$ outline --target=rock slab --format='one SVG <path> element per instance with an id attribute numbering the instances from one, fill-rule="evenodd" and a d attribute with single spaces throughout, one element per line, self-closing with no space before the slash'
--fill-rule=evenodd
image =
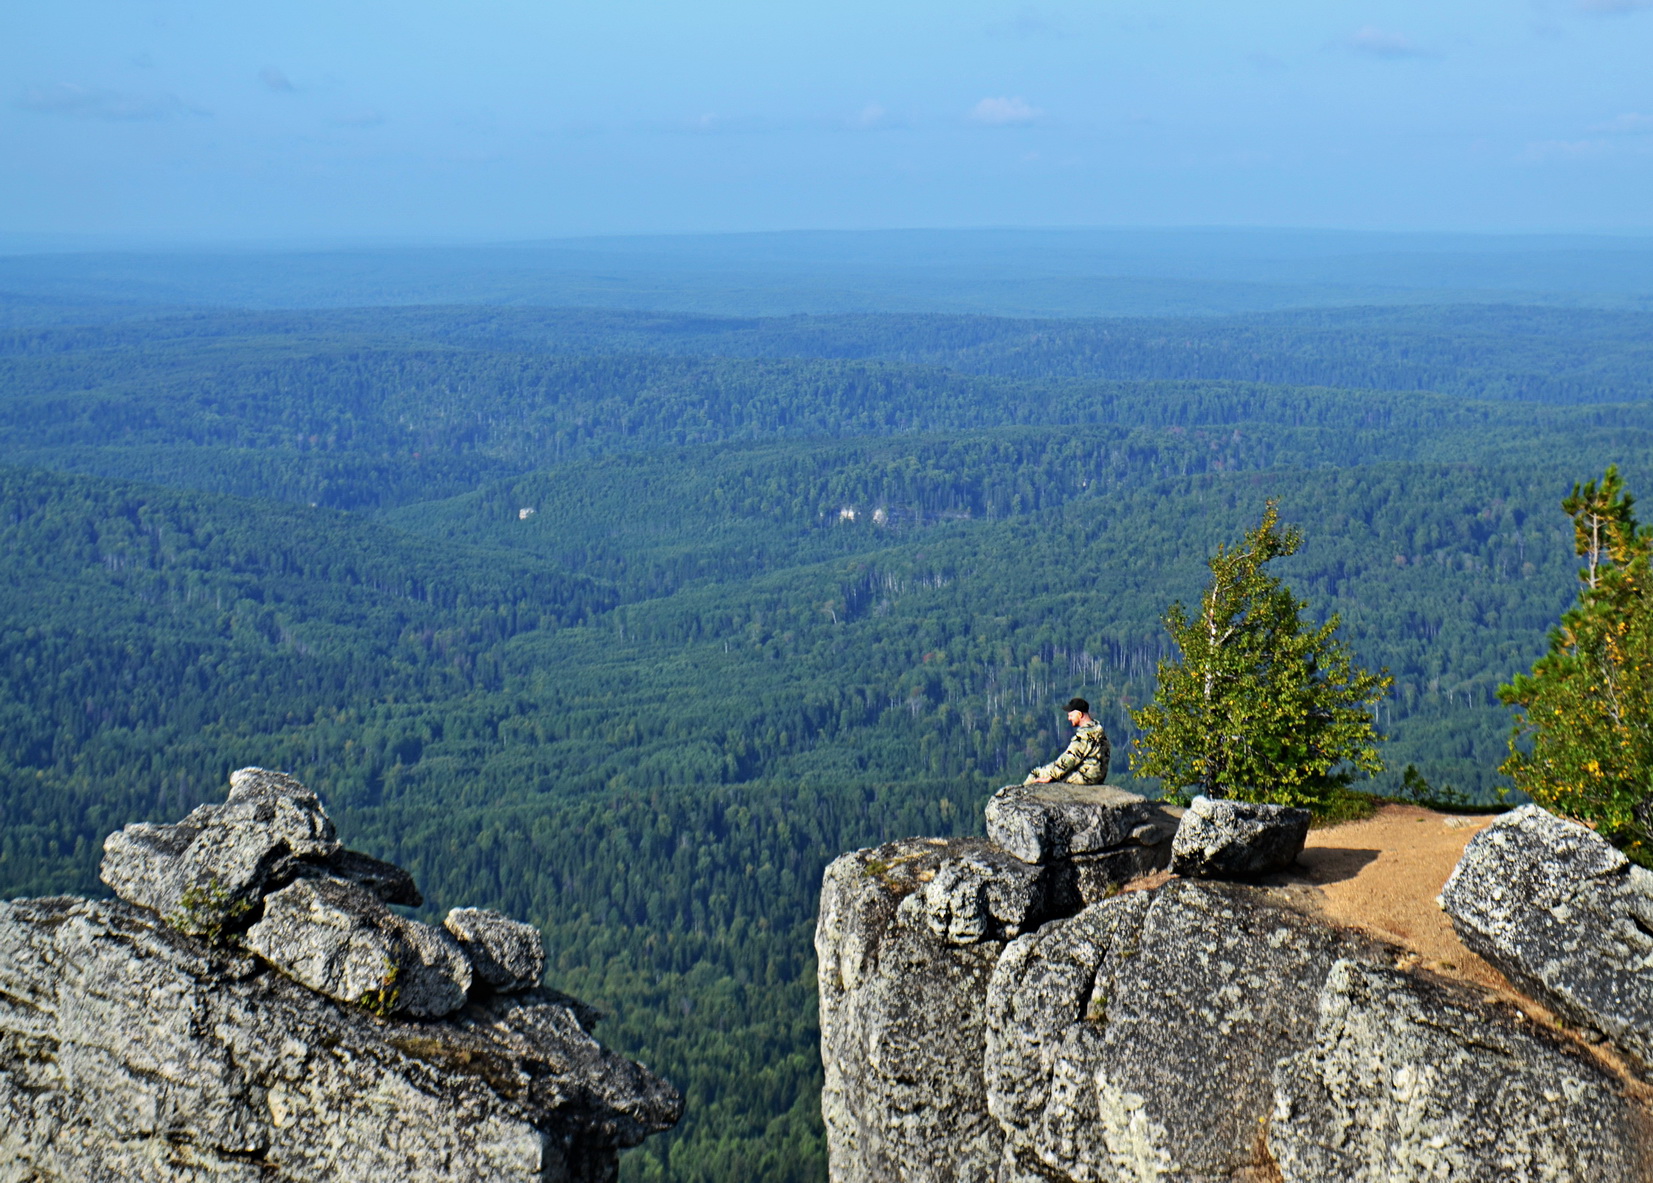
<path id="1" fill-rule="evenodd" d="M 333 825 L 315 794 L 288 774 L 249 767 L 232 774 L 229 795 L 223 804 L 200 806 L 177 824 L 136 823 L 109 835 L 99 875 L 120 898 L 151 909 L 185 927 L 200 930 L 233 922 L 253 908 L 275 879 L 290 871 L 294 859 L 325 860 L 342 850 Z"/>
<path id="2" fill-rule="evenodd" d="M 1645 1180 L 1648 1165 L 1638 1152 L 1637 1113 L 1616 1080 L 1595 1063 L 1512 1010 L 1488 1004 L 1458 986 L 1342 960 L 1333 967 L 1319 998 L 1314 1045 L 1281 1061 L 1275 1072 L 1275 1105 L 1266 1140 L 1286 1183 L 1388 1183 L 1391 1179 L 1501 1182 L 1519 1180 Z"/>
<path id="3" fill-rule="evenodd" d="M 974 839 L 913 839 L 843 855 L 824 874 L 815 944 L 818 961 L 822 1059 L 825 1070 L 822 1105 L 831 1178 L 837 1183 L 992 1183 L 1004 1141 L 997 1124 L 988 1114 L 982 1075 L 983 999 L 1004 939 L 991 937 L 994 902 L 1028 900 L 1039 872 Z M 983 866 L 1021 866 L 1021 877 L 995 898 L 972 887 Z"/>
<path id="4" fill-rule="evenodd" d="M 1265 1163 L 1258 1130 L 1274 1106 L 1274 1063 L 1310 1045 L 1321 988 L 1338 960 L 1384 961 L 1388 951 L 1354 934 L 1333 928 L 1264 891 L 1237 885 L 1176 880 L 1156 891 L 1127 893 L 1010 943 L 991 976 L 986 999 L 985 1075 L 989 1107 L 1006 1134 L 1008 1171 L 1077 1181 L 1222 1180 Z"/>
<path id="5" fill-rule="evenodd" d="M 1289 867 L 1304 847 L 1312 816 L 1307 809 L 1196 796 L 1181 820 L 1172 841 L 1171 868 L 1175 874 L 1204 878 L 1252 878 Z"/>
<path id="6" fill-rule="evenodd" d="M 472 963 L 450 932 L 395 914 L 365 888 L 345 880 L 303 878 L 265 898 L 262 918 L 246 932 L 245 946 L 300 983 L 339 1002 L 362 1004 L 377 1013 L 430 1017 L 444 1016 L 464 1006 L 473 978 Z"/>
<path id="7" fill-rule="evenodd" d="M 546 959 L 542 935 L 537 928 L 492 910 L 473 908 L 456 908 L 449 911 L 443 925 L 456 939 L 473 966 L 476 977 L 490 988 L 503 993 L 515 992 L 537 986 L 545 973 Z"/>
<path id="8" fill-rule="evenodd" d="M 1439 899 L 1464 944 L 1502 971 L 1506 976 L 1574 1022 L 1607 1036 L 1646 1073 L 1653 1073 L 1653 874 L 1635 865 L 1592 830 L 1528 804 L 1495 820 L 1471 840 Z"/>
<path id="9" fill-rule="evenodd" d="M 988 839 L 1024 862 L 1042 864 L 1130 845 L 1154 847 L 1168 839 L 1177 827 L 1176 817 L 1164 805 L 1112 786 L 1056 783 L 1004 786 L 990 800 L 985 811 Z"/>
<path id="10" fill-rule="evenodd" d="M 118 901 L 96 902 L 63 898 L 0 902 L 0 1178 L 53 1183 L 126 1183 L 130 1181 L 304 1183 L 346 1179 L 393 1179 L 419 1183 L 527 1180 L 597 1183 L 614 1178 L 618 1150 L 676 1122 L 682 1101 L 670 1086 L 638 1065 L 602 1048 L 588 1033 L 589 1010 L 546 990 L 473 1003 L 445 1022 L 382 1021 L 322 997 L 242 954 L 210 947 L 174 930 L 153 913 Z"/>

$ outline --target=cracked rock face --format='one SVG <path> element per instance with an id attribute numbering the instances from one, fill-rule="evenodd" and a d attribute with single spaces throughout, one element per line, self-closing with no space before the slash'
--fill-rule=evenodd
<path id="1" fill-rule="evenodd" d="M 816 937 L 824 1082 L 822 1105 L 831 1174 L 836 1183 L 988 1183 L 995 1178 L 1003 1137 L 987 1110 L 981 1068 L 983 1004 L 987 980 L 1003 946 L 1002 939 L 952 940 L 960 932 L 952 909 L 934 910 L 922 889 L 942 880 L 941 869 L 993 856 L 979 839 L 915 839 L 841 856 L 825 871 Z M 946 886 L 937 893 L 945 900 L 956 893 Z"/>
<path id="2" fill-rule="evenodd" d="M 211 947 L 168 928 L 154 913 L 127 904 L 62 898 L 0 903 L 0 1177 L 55 1183 L 126 1183 L 131 1180 L 319 1181 L 340 1179 L 430 1181 L 540 1180 L 591 1183 L 614 1178 L 617 1149 L 674 1123 L 682 1111 L 676 1091 L 638 1065 L 601 1048 L 588 1032 L 589 1010 L 544 990 L 469 1005 L 447 1022 L 382 1021 L 316 994 L 243 954 Z"/>
<path id="3" fill-rule="evenodd" d="M 1175 874 L 1204 878 L 1251 878 L 1289 867 L 1303 850 L 1311 820 L 1310 810 L 1196 796 L 1183 816 L 1172 841 L 1171 866 Z"/>
<path id="4" fill-rule="evenodd" d="M 1286 1183 L 1386 1183 L 1390 1180 L 1644 1180 L 1649 1165 L 1637 1154 L 1636 1113 L 1617 1082 L 1595 1063 L 1508 1009 L 1489 1005 L 1460 987 L 1342 960 L 1334 966 L 1319 999 L 1317 1031 L 1313 1046 L 1281 1061 L 1275 1072 L 1275 1104 L 1267 1140 Z"/>
<path id="5" fill-rule="evenodd" d="M 456 908 L 449 911 L 443 925 L 457 940 L 474 967 L 476 977 L 490 988 L 500 992 L 520 991 L 538 985 L 545 972 L 546 958 L 542 936 L 538 929 L 492 910 L 472 908 Z"/>
<path id="6" fill-rule="evenodd" d="M 1653 1072 L 1653 874 L 1635 865 L 1591 830 L 1529 804 L 1501 817 L 1474 836 L 1439 899 L 1464 943 L 1532 994 L 1577 1023 L 1606 1035 L 1646 1073 Z"/>
<path id="7" fill-rule="evenodd" d="M 245 946 L 305 986 L 343 1003 L 363 1002 L 385 1012 L 421 1017 L 441 1017 L 463 1006 L 472 983 L 472 965 L 455 939 L 446 931 L 397 915 L 361 886 L 341 880 L 303 878 L 265 898 L 262 918 L 246 932 Z"/>
<path id="8" fill-rule="evenodd" d="M 1047 863 L 1131 845 L 1153 847 L 1167 840 L 1177 827 L 1176 817 L 1165 806 L 1113 786 L 1056 784 L 1006 786 L 995 793 L 985 809 L 988 840 L 1028 863 Z"/>
<path id="9" fill-rule="evenodd" d="M 341 851 L 334 827 L 315 794 L 289 775 L 251 767 L 232 774 L 229 796 L 223 804 L 199 806 L 178 824 L 137 823 L 109 835 L 99 875 L 120 897 L 174 919 L 189 916 L 205 905 L 220 909 L 252 906 L 294 859 L 325 860 Z"/>
<path id="10" fill-rule="evenodd" d="M 1129 893 L 1010 943 L 992 976 L 986 1000 L 986 1080 L 989 1105 L 1006 1132 L 1007 1155 L 1023 1173 L 1080 1181 L 1221 1180 L 1263 1163 L 1258 1124 L 1273 1108 L 1274 1062 L 1312 1042 L 1319 991 L 1338 959 L 1381 960 L 1386 954 L 1357 936 L 1329 927 L 1253 888 L 1176 880 L 1155 892 Z"/>

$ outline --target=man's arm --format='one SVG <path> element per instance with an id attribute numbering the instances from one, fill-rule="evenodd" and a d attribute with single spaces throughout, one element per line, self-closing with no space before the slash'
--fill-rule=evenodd
<path id="1" fill-rule="evenodd" d="M 1049 780 L 1059 779 L 1078 769 L 1089 753 L 1089 737 L 1083 732 L 1077 732 L 1070 741 L 1068 747 L 1050 764 L 1036 768 L 1033 773 L 1034 777 Z"/>

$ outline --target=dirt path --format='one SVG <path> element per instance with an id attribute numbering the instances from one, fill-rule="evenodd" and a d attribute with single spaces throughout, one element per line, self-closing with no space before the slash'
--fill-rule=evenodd
<path id="1" fill-rule="evenodd" d="M 1281 881 L 1312 885 L 1320 891 L 1324 913 L 1333 922 L 1362 929 L 1413 951 L 1422 967 L 1504 995 L 1512 993 L 1502 974 L 1462 945 L 1436 899 L 1471 838 L 1493 820 L 1491 816 L 1446 815 L 1416 806 L 1385 805 L 1370 819 L 1311 831 L 1296 872 Z"/>

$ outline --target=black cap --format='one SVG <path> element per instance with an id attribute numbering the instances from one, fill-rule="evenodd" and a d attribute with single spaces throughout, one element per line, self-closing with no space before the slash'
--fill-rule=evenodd
<path id="1" fill-rule="evenodd" d="M 1074 697 L 1068 701 L 1065 711 L 1079 711 L 1085 714 L 1089 714 L 1090 705 L 1086 699 L 1079 697 Z"/>

